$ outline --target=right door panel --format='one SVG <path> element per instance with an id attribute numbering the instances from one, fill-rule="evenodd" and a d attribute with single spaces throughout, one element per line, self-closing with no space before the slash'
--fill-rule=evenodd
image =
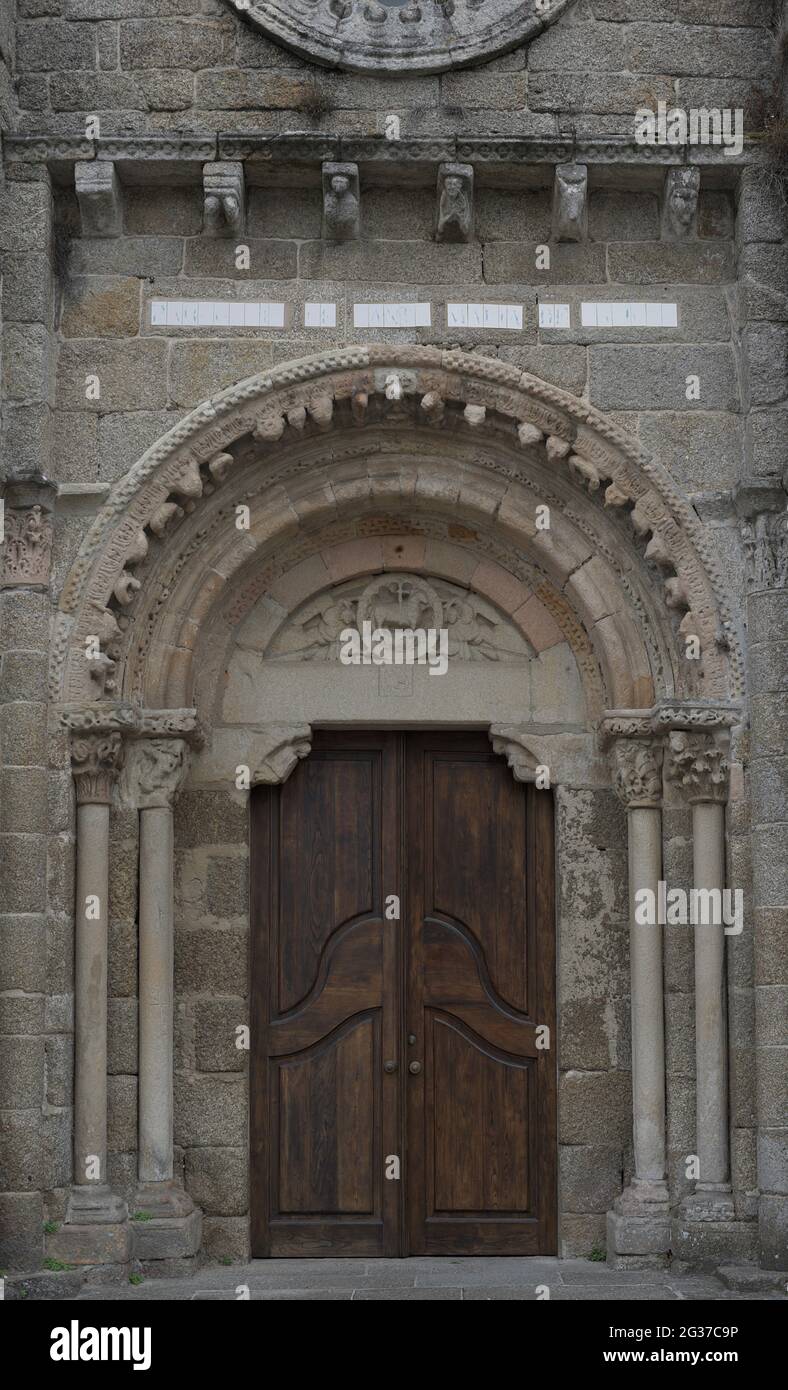
<path id="1" fill-rule="evenodd" d="M 406 1160 L 409 1249 L 411 1254 L 530 1254 L 555 1252 L 556 1085 L 555 1078 L 553 849 L 552 796 L 516 783 L 505 763 L 481 736 L 409 735 L 406 744 L 406 801 L 408 977 L 406 1012 L 407 1156 Z"/>

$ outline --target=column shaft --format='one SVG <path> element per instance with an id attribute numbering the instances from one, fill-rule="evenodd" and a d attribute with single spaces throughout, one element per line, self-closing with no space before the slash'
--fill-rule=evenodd
<path id="1" fill-rule="evenodd" d="M 629 854 L 631 991 L 634 1159 L 636 1181 L 664 1182 L 666 1157 L 665 1134 L 665 1085 L 662 930 L 657 923 L 639 924 L 635 917 L 636 894 L 643 889 L 649 889 L 656 904 L 661 870 L 661 813 L 659 809 L 641 807 L 628 810 Z"/>
<path id="2" fill-rule="evenodd" d="M 170 1181 L 173 1175 L 173 823 L 170 806 L 144 808 L 140 813 L 139 1015 L 139 1177 L 141 1182 Z"/>
<path id="3" fill-rule="evenodd" d="M 75 968 L 75 1062 L 74 1181 L 76 1185 L 107 1183 L 107 979 L 109 863 L 109 804 L 82 804 L 77 808 L 77 862 Z"/>
<path id="4" fill-rule="evenodd" d="M 700 1174 L 698 1187 L 727 1185 L 729 1178 L 725 982 L 725 942 L 723 922 L 698 922 L 694 929 L 697 1130 L 696 1139 Z M 722 891 L 725 882 L 724 807 L 722 803 L 696 802 L 693 806 L 693 873 L 695 888 Z"/>

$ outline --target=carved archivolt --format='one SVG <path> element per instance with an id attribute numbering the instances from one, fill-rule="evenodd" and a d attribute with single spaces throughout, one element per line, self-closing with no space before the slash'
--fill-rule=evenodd
<path id="1" fill-rule="evenodd" d="M 131 618 L 138 632 L 155 606 L 161 628 L 152 625 L 148 662 L 170 661 L 187 669 L 194 640 L 175 626 L 178 616 L 169 609 L 170 583 L 191 582 L 198 594 L 189 623 L 201 626 L 231 573 L 322 510 L 327 517 L 388 495 L 406 511 L 412 497 L 462 518 L 485 523 L 545 565 L 562 563 L 570 602 L 573 578 L 590 551 L 566 564 L 570 534 L 534 532 L 532 498 L 527 489 L 529 458 L 556 476 L 556 490 L 573 488 L 584 501 L 574 510 L 588 518 L 613 514 L 626 519 L 632 548 L 644 572 L 642 582 L 622 578 L 621 610 L 630 610 L 637 582 L 645 593 L 659 575 L 666 629 L 674 632 L 675 689 L 644 690 L 643 703 L 652 704 L 655 694 L 698 695 L 721 700 L 741 694 L 742 654 L 724 601 L 721 579 L 697 517 L 661 467 L 643 456 L 634 440 L 577 398 L 500 362 L 437 348 L 372 345 L 329 352 L 287 365 L 228 388 L 190 414 L 152 448 L 114 488 L 83 543 L 63 591 L 52 647 L 51 692 L 56 701 L 94 700 L 123 689 L 123 671 L 116 671 Z M 273 483 L 277 451 L 292 459 L 294 443 L 308 452 L 328 430 L 373 427 L 378 442 L 389 423 L 398 431 L 421 428 L 438 441 L 442 433 L 468 461 L 453 470 L 388 468 L 379 442 L 358 467 L 335 468 L 331 479 L 305 470 L 297 485 Z M 251 532 L 227 531 L 224 553 L 205 577 L 207 551 L 199 549 L 220 516 L 231 526 L 235 508 L 234 477 L 249 476 L 250 459 L 256 464 L 262 501 Z M 702 692 L 697 689 L 698 668 L 683 660 L 683 633 L 697 632 L 703 649 Z M 160 557 L 182 554 L 178 536 L 181 526 L 200 561 L 178 560 L 164 583 Z M 591 637 L 596 647 L 610 647 L 618 616 L 602 614 Z M 93 671 L 85 663 L 86 639 L 99 638 Z M 509 469 L 489 461 L 504 448 L 512 463 Z M 627 636 L 615 637 L 627 663 Z M 633 648 L 642 619 L 633 616 Z M 615 564 L 615 545 L 605 563 Z M 633 668 L 635 682 L 646 674 Z"/>

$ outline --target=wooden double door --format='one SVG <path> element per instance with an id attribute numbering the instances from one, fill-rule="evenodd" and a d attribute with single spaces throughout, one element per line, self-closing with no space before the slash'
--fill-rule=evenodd
<path id="1" fill-rule="evenodd" d="M 482 734 L 316 733 L 312 751 L 282 787 L 256 789 L 252 796 L 251 1121 L 252 1254 L 270 1256 L 555 1253 L 556 1244 L 556 1101 L 552 794 L 519 784 Z"/>

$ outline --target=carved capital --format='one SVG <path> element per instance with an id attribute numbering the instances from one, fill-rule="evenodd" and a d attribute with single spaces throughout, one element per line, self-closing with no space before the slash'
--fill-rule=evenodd
<path id="1" fill-rule="evenodd" d="M 502 754 L 506 759 L 516 781 L 521 782 L 533 782 L 540 761 L 525 740 L 523 733 L 515 726 L 496 724 L 490 726 L 489 735 L 495 753 Z"/>
<path id="2" fill-rule="evenodd" d="M 166 738 L 147 738 L 133 743 L 130 749 L 125 775 L 126 785 L 130 801 L 139 809 L 171 807 L 183 780 L 188 766 L 188 747 L 184 739 Z"/>
<path id="3" fill-rule="evenodd" d="M 283 783 L 291 773 L 299 760 L 307 756 L 311 750 L 311 727 L 307 724 L 271 725 L 254 738 L 254 766 L 250 769 L 252 785 L 273 785 Z"/>
<path id="4" fill-rule="evenodd" d="M 747 520 L 742 524 L 741 531 L 745 560 L 747 583 L 750 591 L 784 589 L 788 584 L 788 509 L 777 513 L 761 513 L 752 520 Z"/>
<path id="5" fill-rule="evenodd" d="M 614 787 L 620 799 L 627 809 L 650 808 L 659 808 L 662 801 L 662 771 L 663 749 L 661 740 L 641 738 L 619 738 L 612 744 L 612 753 L 614 776 Z"/>
<path id="6" fill-rule="evenodd" d="M 123 741 L 119 732 L 74 736 L 71 741 L 71 764 L 76 786 L 77 801 L 78 805 L 95 804 L 110 804 L 112 797 L 113 783 L 123 763 L 124 754 Z"/>
<path id="7" fill-rule="evenodd" d="M 710 734 L 674 730 L 669 734 L 666 772 L 669 779 L 679 785 L 690 803 L 707 802 L 723 802 L 727 799 L 729 766 L 728 759 L 728 739 L 726 733 Z"/>
<path id="8" fill-rule="evenodd" d="M 47 586 L 49 581 L 53 533 L 51 522 L 41 505 L 37 503 L 28 508 L 20 510 L 6 510 L 2 519 L 3 523 L 0 542 L 4 541 L 0 555 L 2 559 L 2 587 L 22 586 Z"/>

